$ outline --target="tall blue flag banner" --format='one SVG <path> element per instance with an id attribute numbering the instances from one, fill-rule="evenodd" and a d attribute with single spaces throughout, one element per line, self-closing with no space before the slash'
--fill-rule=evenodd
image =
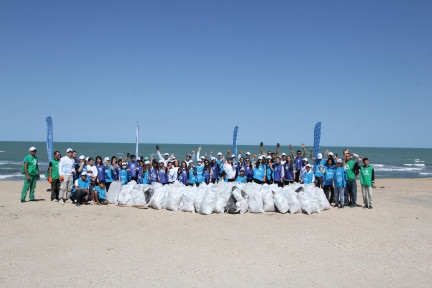
<path id="1" fill-rule="evenodd" d="M 320 150 L 320 146 L 321 128 L 321 122 L 319 122 L 315 125 L 314 132 L 314 153 L 313 151 L 314 158 L 317 158 L 317 154 L 318 154 Z"/>
<path id="2" fill-rule="evenodd" d="M 136 125 L 136 154 L 135 152 L 136 158 L 140 157 L 138 155 L 139 137 L 139 122 L 137 122 Z"/>
<path id="3" fill-rule="evenodd" d="M 46 119 L 47 137 L 46 143 L 47 147 L 48 161 L 50 162 L 53 158 L 53 128 L 52 119 L 49 115 Z"/>
<path id="4" fill-rule="evenodd" d="M 235 126 L 233 136 L 233 154 L 235 154 L 237 158 L 237 141 L 238 126 Z"/>

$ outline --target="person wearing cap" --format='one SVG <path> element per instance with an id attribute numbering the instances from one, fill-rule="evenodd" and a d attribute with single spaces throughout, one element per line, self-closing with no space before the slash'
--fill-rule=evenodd
<path id="1" fill-rule="evenodd" d="M 338 159 L 336 165 L 336 167 L 334 171 L 334 180 L 335 192 L 334 199 L 335 207 L 344 208 L 345 201 L 345 197 L 344 192 L 346 184 L 346 174 L 345 170 L 343 166 L 343 161 L 342 159 Z"/>
<path id="2" fill-rule="evenodd" d="M 87 172 L 83 172 L 79 175 L 81 176 L 76 180 L 75 181 L 74 186 L 75 184 L 75 191 L 74 196 L 73 194 L 77 206 L 79 206 L 84 203 L 82 202 L 86 202 L 88 201 L 89 189 L 89 183 L 87 180 Z"/>
<path id="3" fill-rule="evenodd" d="M 210 173 L 211 183 L 216 183 L 218 179 L 218 168 L 219 170 L 216 157 L 211 157 L 211 161 L 210 165 L 211 169 Z"/>
<path id="4" fill-rule="evenodd" d="M 103 171 L 105 175 L 105 186 L 107 191 L 108 191 L 110 186 L 113 181 L 112 176 L 112 170 L 113 170 L 110 163 L 110 159 L 109 157 L 105 157 L 103 163 L 104 171 Z"/>
<path id="5" fill-rule="evenodd" d="M 277 142 L 277 148 L 276 152 L 267 151 L 267 155 L 265 156 L 270 156 L 270 157 L 274 163 L 275 161 L 275 159 L 279 152 L 280 146 L 279 142 L 278 144 Z M 261 142 L 260 145 L 260 150 L 262 155 L 266 155 L 265 154 L 263 150 L 263 142 Z"/>
<path id="6" fill-rule="evenodd" d="M 236 179 L 235 178 L 235 182 L 240 183 L 246 183 L 246 180 L 247 178 L 245 174 L 245 170 L 246 169 L 242 168 L 241 167 L 240 172 Z"/>
<path id="7" fill-rule="evenodd" d="M 266 173 L 265 182 L 269 185 L 273 184 L 273 169 L 272 156 L 265 156 L 266 161 L 265 165 L 266 169 Z"/>
<path id="8" fill-rule="evenodd" d="M 353 208 L 357 206 L 356 202 L 357 198 L 357 187 L 356 178 L 359 172 L 359 166 L 358 162 L 354 162 L 351 158 L 351 154 L 350 154 L 348 149 L 347 148 L 344 152 L 343 163 L 345 168 L 346 174 L 347 183 L 346 184 L 346 188 L 344 192 L 345 194 L 345 205 L 349 205 L 352 209 Z"/>
<path id="9" fill-rule="evenodd" d="M 168 183 L 170 184 L 175 183 L 173 182 L 177 180 L 177 176 L 178 168 L 173 166 L 173 162 L 172 161 L 168 161 L 167 164 L 167 168 L 169 172 L 168 173 Z"/>
<path id="10" fill-rule="evenodd" d="M 61 155 L 59 151 L 55 151 L 54 154 L 54 158 L 49 162 L 48 175 L 48 180 L 50 184 L 51 182 L 51 201 L 54 202 L 58 202 L 59 192 L 60 187 L 59 172 L 59 162 Z"/>
<path id="11" fill-rule="evenodd" d="M 315 181 L 315 186 L 322 189 L 324 180 L 324 175 L 321 171 L 321 170 L 326 163 L 326 162 L 323 158 L 323 157 L 322 153 L 317 153 L 317 158 L 314 158 L 313 155 L 313 151 L 311 148 L 310 153 L 310 157 L 313 162 L 314 160 L 313 173 L 314 171 Z"/>
<path id="12" fill-rule="evenodd" d="M 143 175 L 144 167 L 144 163 L 141 159 L 140 157 L 137 161 L 138 163 L 137 181 L 137 184 L 143 184 L 143 179 L 144 173 Z"/>
<path id="13" fill-rule="evenodd" d="M 296 153 L 296 155 L 294 155 L 293 151 L 293 147 L 290 143 L 290 150 L 291 156 L 293 159 L 296 170 L 295 175 L 295 181 L 298 182 L 300 181 L 300 175 L 302 170 L 303 164 L 303 159 L 306 158 L 306 148 L 304 144 L 302 144 L 303 151 L 303 155 L 302 156 L 301 150 L 297 150 Z"/>
<path id="14" fill-rule="evenodd" d="M 75 169 L 76 173 L 75 178 L 76 181 L 79 177 L 80 179 L 80 175 L 82 172 L 86 172 L 86 157 L 84 155 L 80 155 L 78 159 L 78 161 L 75 165 Z"/>
<path id="15" fill-rule="evenodd" d="M 75 161 L 72 156 L 73 156 L 73 151 L 70 147 L 66 151 L 66 156 L 61 157 L 59 164 L 59 170 L 60 176 L 59 178 L 61 182 L 59 196 L 59 203 L 63 205 L 65 201 L 72 203 L 72 202 L 69 198 L 72 191 L 73 180 L 75 171 Z"/>
<path id="16" fill-rule="evenodd" d="M 281 155 L 281 163 L 283 166 L 286 162 L 286 160 L 287 156 L 286 153 L 283 152 Z"/>
<path id="17" fill-rule="evenodd" d="M 328 158 L 325 164 L 325 165 L 320 168 L 321 174 L 322 172 L 324 176 L 323 189 L 327 199 L 328 199 L 331 205 L 334 201 L 334 190 L 333 186 L 334 178 L 335 163 L 333 159 L 334 158 Z M 330 191 L 330 196 L 329 194 Z"/>
<path id="18" fill-rule="evenodd" d="M 242 167 L 244 168 L 246 177 L 247 177 L 246 182 L 251 183 L 253 180 L 253 170 L 254 170 L 252 162 L 250 158 L 246 158 L 245 161 L 245 165 Z"/>
<path id="19" fill-rule="evenodd" d="M 233 158 L 235 159 L 235 154 L 234 157 L 232 158 L 228 158 L 226 163 L 223 166 L 223 170 L 226 174 L 226 178 L 228 181 L 229 182 L 234 182 L 235 180 L 235 167 L 233 162 Z"/>
<path id="20" fill-rule="evenodd" d="M 25 202 L 25 199 L 29 190 L 30 190 L 29 197 L 30 201 L 35 201 L 34 196 L 34 192 L 36 185 L 36 181 L 40 179 L 40 174 L 38 164 L 38 158 L 36 157 L 37 149 L 34 147 L 29 147 L 29 154 L 25 157 L 23 161 L 22 172 L 25 176 L 24 183 L 21 195 L 21 202 Z"/>
<path id="21" fill-rule="evenodd" d="M 155 159 L 153 159 L 153 155 L 151 155 L 151 161 L 150 159 L 151 164 L 150 173 L 150 184 L 153 183 L 157 183 L 158 181 L 158 161 Z"/>
<path id="22" fill-rule="evenodd" d="M 129 179 L 129 174 L 126 162 L 122 162 L 121 165 L 121 169 L 119 171 L 119 179 L 121 183 L 121 187 L 122 186 L 128 183 Z"/>
<path id="23" fill-rule="evenodd" d="M 303 178 L 301 182 L 303 184 L 313 184 L 315 180 L 315 178 L 314 174 L 312 170 L 312 166 L 311 164 L 307 164 L 306 166 L 306 170 L 303 175 Z"/>
<path id="24" fill-rule="evenodd" d="M 92 157 L 89 157 L 87 160 L 86 173 L 87 171 L 87 180 L 89 183 L 89 193 L 88 197 L 89 201 L 92 201 L 93 193 L 92 193 L 94 188 L 97 184 L 97 179 L 98 171 L 95 166 L 94 163 L 94 161 Z"/>
<path id="25" fill-rule="evenodd" d="M 304 181 L 303 180 L 303 176 L 306 171 L 306 167 L 308 163 L 308 159 L 307 158 L 303 158 L 302 166 L 300 172 L 300 182 Z"/>
<path id="26" fill-rule="evenodd" d="M 159 145 L 156 145 L 156 149 L 159 160 L 159 161 L 162 160 L 164 164 L 165 168 L 167 165 L 168 161 L 172 160 L 171 159 L 169 153 L 164 153 L 164 155 L 163 157 L 159 150 Z M 175 154 L 170 155 L 172 156 Z"/>
<path id="27" fill-rule="evenodd" d="M 336 163 L 337 159 L 336 155 L 332 152 L 330 152 L 329 153 L 328 148 L 325 153 L 326 153 L 327 157 L 327 159 L 332 158 L 333 158 L 334 162 Z"/>
<path id="28" fill-rule="evenodd" d="M 192 164 L 195 158 L 195 150 L 192 150 L 192 156 L 191 154 L 187 154 L 186 156 L 186 160 L 185 161 L 188 166 L 188 168 L 191 162 Z"/>
<path id="29" fill-rule="evenodd" d="M 265 182 L 263 182 L 265 177 L 266 171 L 265 166 L 263 163 L 263 156 L 259 156 L 253 171 L 253 179 L 255 183 L 259 184 L 263 184 Z"/>
<path id="30" fill-rule="evenodd" d="M 196 186 L 198 187 L 199 185 L 205 181 L 205 174 L 204 167 L 205 167 L 201 160 L 199 159 L 197 163 L 196 172 L 197 172 L 196 177 Z"/>

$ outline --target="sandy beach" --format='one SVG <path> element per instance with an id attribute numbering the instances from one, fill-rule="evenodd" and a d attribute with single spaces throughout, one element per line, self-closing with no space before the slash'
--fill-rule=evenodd
<path id="1" fill-rule="evenodd" d="M 214 214 L 208 216 L 163 210 L 141 209 L 128 207 L 84 205 L 80 207 L 69 204 L 62 205 L 50 202 L 49 183 L 38 182 L 35 196 L 45 201 L 20 203 L 21 182 L 9 181 L 0 182 L 0 287 L 79 287 L 271 287 L 430 287 L 432 282 L 432 178 L 422 179 L 379 179 L 374 194 L 374 209 L 350 208 L 332 210 L 310 215 L 273 213 L 236 215 Z M 358 204 L 363 204 L 359 188 Z"/>

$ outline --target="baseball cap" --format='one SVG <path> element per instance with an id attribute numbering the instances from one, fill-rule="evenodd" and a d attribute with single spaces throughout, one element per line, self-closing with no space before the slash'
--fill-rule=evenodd
<path id="1" fill-rule="evenodd" d="M 311 164 L 307 164 L 306 167 L 312 167 L 312 165 Z"/>
<path id="2" fill-rule="evenodd" d="M 240 171 L 245 171 L 245 169 L 243 168 L 241 168 Z"/>
<path id="3" fill-rule="evenodd" d="M 222 156 L 222 153 L 220 152 L 217 153 L 218 156 Z"/>
<path id="4" fill-rule="evenodd" d="M 105 156 L 104 161 L 109 161 L 111 159 L 108 157 L 106 157 Z"/>
<path id="5" fill-rule="evenodd" d="M 79 160 L 84 160 L 85 158 L 84 154 L 83 156 L 82 154 L 80 157 L 79 155 Z"/>
<path id="6" fill-rule="evenodd" d="M 159 163 L 164 163 L 164 161 L 163 160 L 159 160 Z"/>
<path id="7" fill-rule="evenodd" d="M 322 153 L 318 153 L 317 156 L 318 159 L 322 159 L 323 156 Z"/>
<path id="8" fill-rule="evenodd" d="M 214 157 L 211 157 L 211 160 L 218 160 Z"/>
<path id="9" fill-rule="evenodd" d="M 264 158 L 261 156 L 259 156 L 258 159 L 261 160 Z"/>
<path id="10" fill-rule="evenodd" d="M 268 159 L 269 159 L 273 158 L 270 156 L 265 157 Z"/>
<path id="11" fill-rule="evenodd" d="M 185 155 L 191 157 L 191 154 L 190 154 Z"/>
<path id="12" fill-rule="evenodd" d="M 128 163 L 124 162 L 123 161 L 122 166 L 127 166 L 127 164 Z"/>
<path id="13" fill-rule="evenodd" d="M 308 159 L 307 158 L 303 158 L 303 161 L 307 161 L 308 163 Z"/>
<path id="14" fill-rule="evenodd" d="M 281 156 L 286 156 L 286 153 L 282 153 Z"/>
<path id="15" fill-rule="evenodd" d="M 232 153 L 231 158 L 235 158 L 236 157 L 234 153 L 233 155 Z"/>
<path id="16" fill-rule="evenodd" d="M 250 152 L 246 152 L 246 155 L 251 155 L 251 153 Z"/>
<path id="17" fill-rule="evenodd" d="M 338 159 L 337 162 L 338 163 L 343 163 L 343 160 L 342 159 Z"/>
<path id="18" fill-rule="evenodd" d="M 69 148 L 66 150 L 66 153 L 73 152 L 73 149 Z"/>
<path id="19" fill-rule="evenodd" d="M 169 156 L 169 153 L 164 153 L 164 156 Z"/>
<path id="20" fill-rule="evenodd" d="M 329 156 L 333 156 L 334 155 L 333 152 L 329 152 L 328 154 Z"/>
<path id="21" fill-rule="evenodd" d="M 151 163 L 149 161 L 145 161 L 144 164 L 147 165 Z"/>
<path id="22" fill-rule="evenodd" d="M 205 157 L 203 156 L 201 156 L 200 159 L 205 159 Z"/>
<path id="23" fill-rule="evenodd" d="M 87 172 L 83 172 L 82 171 L 81 176 L 87 176 Z"/>
<path id="24" fill-rule="evenodd" d="M 36 147 L 33 146 L 29 148 L 29 151 L 36 151 L 37 150 Z"/>
<path id="25" fill-rule="evenodd" d="M 85 160 L 88 161 L 90 157 L 86 157 Z"/>
<path id="26" fill-rule="evenodd" d="M 144 160 L 148 160 L 149 158 L 148 157 L 144 157 Z M 174 156 L 173 158 L 175 158 Z"/>

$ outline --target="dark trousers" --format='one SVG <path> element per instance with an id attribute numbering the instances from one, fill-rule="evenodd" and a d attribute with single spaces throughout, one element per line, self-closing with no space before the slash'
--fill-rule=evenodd
<path id="1" fill-rule="evenodd" d="M 285 186 L 287 186 L 294 183 L 294 181 L 292 180 L 285 180 L 284 182 Z"/>
<path id="2" fill-rule="evenodd" d="M 279 181 L 275 181 L 273 182 L 279 186 L 277 187 L 283 187 L 283 182 Z"/>
<path id="3" fill-rule="evenodd" d="M 58 201 L 60 186 L 60 180 L 58 179 L 52 179 L 51 188 L 51 201 L 55 199 L 57 199 Z"/>
<path id="4" fill-rule="evenodd" d="M 357 196 L 357 185 L 356 180 L 348 180 L 346 184 L 345 195 L 345 200 L 348 202 L 345 202 L 345 204 L 349 203 L 349 205 L 354 205 L 356 204 Z M 348 199 L 349 201 L 347 201 Z"/>
<path id="5" fill-rule="evenodd" d="M 300 175 L 300 170 L 299 170 L 295 172 L 295 182 L 301 182 L 299 181 Z"/>
<path id="6" fill-rule="evenodd" d="M 263 184 L 263 181 L 255 179 L 254 178 L 254 182 L 258 184 Z"/>
<path id="7" fill-rule="evenodd" d="M 328 199 L 330 204 L 334 201 L 334 189 L 333 185 L 325 185 L 324 187 L 323 185 L 323 189 L 327 199 Z M 329 192 L 331 193 L 329 196 Z"/>
<path id="8" fill-rule="evenodd" d="M 315 177 L 315 186 L 319 188 L 322 188 L 323 186 L 323 177 Z"/>

